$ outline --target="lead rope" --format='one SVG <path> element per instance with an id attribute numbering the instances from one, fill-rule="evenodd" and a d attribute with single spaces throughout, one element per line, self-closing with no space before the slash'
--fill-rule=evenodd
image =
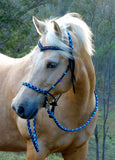
<path id="1" fill-rule="evenodd" d="M 37 138 L 36 130 L 35 119 L 33 117 L 33 133 L 31 129 L 30 120 L 28 118 L 27 123 L 29 134 L 30 136 L 34 146 L 37 152 L 39 152 L 39 148 Z"/>
<path id="2" fill-rule="evenodd" d="M 73 132 L 78 131 L 86 127 L 91 121 L 95 115 L 97 111 L 98 107 L 98 97 L 96 91 L 94 91 L 96 101 L 96 105 L 94 110 L 91 116 L 86 122 L 87 123 L 85 123 L 79 127 L 74 129 L 71 129 L 63 127 L 58 121 L 55 117 L 54 114 L 55 113 L 50 110 L 47 111 L 51 119 L 52 117 L 54 121 L 58 127 L 64 131 L 69 132 Z"/>
<path id="3" fill-rule="evenodd" d="M 47 111 L 49 115 L 50 118 L 53 118 L 54 121 L 58 127 L 64 131 L 69 132 L 75 132 L 80 130 L 86 127 L 91 121 L 95 115 L 98 109 L 98 97 L 96 91 L 94 91 L 96 101 L 96 105 L 94 110 L 91 116 L 86 122 L 87 123 L 85 123 L 79 127 L 75 128 L 76 129 L 71 129 L 63 127 L 58 121 L 55 117 L 54 114 L 54 112 L 52 110 L 48 109 Z M 35 119 L 33 119 L 33 134 L 32 132 L 30 124 L 30 120 L 27 120 L 27 124 L 29 133 L 34 146 L 37 152 L 39 152 L 39 148 L 37 138 L 36 130 Z"/>

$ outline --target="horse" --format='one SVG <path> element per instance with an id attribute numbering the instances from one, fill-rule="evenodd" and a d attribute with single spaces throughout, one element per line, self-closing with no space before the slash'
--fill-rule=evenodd
<path id="1" fill-rule="evenodd" d="M 64 131 L 58 128 L 51 116 L 46 111 L 53 109 L 53 113 L 60 124 L 67 128 L 75 128 L 80 126 L 87 122 L 90 117 L 91 116 L 96 104 L 95 94 L 94 93 L 96 81 L 94 68 L 91 57 L 94 53 L 94 46 L 92 40 L 93 35 L 90 28 L 88 26 L 82 19 L 80 15 L 76 13 L 68 13 L 61 17 L 43 21 L 39 20 L 35 17 L 33 17 L 33 22 L 38 33 L 41 36 L 39 42 L 31 52 L 22 58 L 12 58 L 2 54 L 0 54 L 0 119 L 0 140 L 0 151 L 11 151 L 16 152 L 27 151 L 27 160 L 45 160 L 49 154 L 60 152 L 64 160 L 85 160 L 88 152 L 88 142 L 95 128 L 98 116 L 98 110 L 88 125 L 73 133 Z M 27 119 L 32 123 L 32 118 L 35 118 L 36 124 L 36 131 L 39 148 L 39 152 L 36 152 L 28 131 L 27 123 Z M 37 92 L 33 89 L 40 90 Z M 52 105 L 54 101 L 56 105 Z"/>

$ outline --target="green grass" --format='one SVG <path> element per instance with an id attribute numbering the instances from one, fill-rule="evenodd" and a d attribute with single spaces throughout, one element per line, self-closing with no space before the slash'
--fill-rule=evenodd
<path id="1" fill-rule="evenodd" d="M 24 153 L 20 153 L 6 152 L 0 152 L 0 160 L 26 160 L 26 157 Z"/>
<path id="2" fill-rule="evenodd" d="M 48 160 L 63 160 L 63 157 L 62 159 L 60 154 L 55 154 L 55 153 L 51 155 L 48 157 Z"/>
<path id="3" fill-rule="evenodd" d="M 19 153 L 5 152 L 0 152 L 0 160 L 26 160 L 26 153 Z M 55 154 L 50 155 L 48 158 L 48 160 L 63 160 L 60 155 L 59 153 L 58 155 L 54 153 Z"/>
<path id="4" fill-rule="evenodd" d="M 107 122 L 107 127 L 109 127 L 106 139 L 105 154 L 106 160 L 114 160 L 115 158 L 115 106 L 111 106 L 113 107 L 110 107 L 109 116 Z M 26 160 L 26 154 L 24 153 L 18 153 L 4 152 L 0 152 L 0 160 Z M 103 112 L 100 108 L 99 111 L 99 116 L 98 120 L 99 130 L 99 148 L 100 160 L 102 160 L 102 148 L 103 132 Z M 94 134 L 93 134 L 90 140 L 89 145 L 89 150 L 87 158 L 87 160 L 96 160 L 96 150 L 95 139 Z M 48 157 L 48 160 L 63 160 L 60 155 L 61 154 L 53 154 Z"/>

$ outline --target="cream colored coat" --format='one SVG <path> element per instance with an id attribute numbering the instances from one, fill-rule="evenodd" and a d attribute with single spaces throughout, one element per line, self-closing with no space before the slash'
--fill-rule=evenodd
<path id="1" fill-rule="evenodd" d="M 74 133 L 67 133 L 59 129 L 55 124 L 53 120 L 49 118 L 46 109 L 42 109 L 43 101 L 43 95 L 38 94 L 34 91 L 22 85 L 22 81 L 28 81 L 37 86 L 41 88 L 50 88 L 57 80 L 66 68 L 69 60 L 60 54 L 52 52 L 46 51 L 46 54 L 41 53 L 37 45 L 31 53 L 24 57 L 19 59 L 10 58 L 4 55 L 0 54 L 0 138 L 0 151 L 27 151 L 27 160 L 44 160 L 50 153 L 57 152 L 61 152 L 64 159 L 67 160 L 85 160 L 88 150 L 88 143 L 89 139 L 95 128 L 96 123 L 97 119 L 97 114 L 86 128 Z M 65 76 L 63 81 L 51 92 L 56 95 L 63 93 L 60 99 L 56 108 L 55 113 L 56 117 L 63 126 L 69 128 L 75 128 L 80 126 L 84 124 L 88 119 L 91 115 L 95 107 L 95 97 L 94 93 L 95 87 L 95 74 L 94 69 L 88 47 L 85 47 L 85 45 L 81 45 L 79 49 L 79 54 L 75 51 L 78 51 L 78 44 L 82 41 L 79 41 L 79 37 L 72 31 L 72 27 L 67 27 L 72 37 L 74 49 L 73 54 L 75 57 L 75 71 L 76 81 L 75 86 L 76 90 L 76 94 L 73 93 L 71 81 L 71 73 L 69 72 L 67 76 Z M 27 128 L 26 120 L 21 118 L 12 110 L 11 105 L 12 103 L 15 108 L 19 106 L 25 99 L 30 103 L 37 99 L 39 111 L 36 117 L 37 128 L 38 142 L 40 151 L 38 154 L 35 150 L 31 141 Z M 38 32 L 43 36 L 40 40 L 43 45 L 49 45 L 50 41 L 45 35 L 49 32 L 47 29 L 47 24 L 38 20 L 34 17 L 34 23 Z M 47 74 L 42 74 L 44 73 L 44 67 L 50 59 L 60 64 L 58 68 L 51 74 L 55 74 L 52 76 L 50 76 L 52 71 L 47 70 Z M 57 35 L 61 37 L 62 31 L 58 24 L 56 24 L 62 20 L 57 20 L 57 23 L 54 24 L 54 31 L 56 31 Z M 74 14 L 69 14 L 65 16 L 76 19 L 80 19 Z M 25 110 L 29 108 L 27 107 Z"/>

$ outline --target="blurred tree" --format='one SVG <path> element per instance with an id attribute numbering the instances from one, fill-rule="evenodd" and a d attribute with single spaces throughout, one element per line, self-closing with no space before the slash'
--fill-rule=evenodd
<path id="1" fill-rule="evenodd" d="M 20 54 L 25 51 L 26 52 L 22 54 L 27 54 L 29 51 L 31 46 L 35 45 L 36 41 L 35 43 L 34 41 L 37 36 L 33 30 L 32 25 L 32 14 L 33 14 L 35 9 L 40 7 L 41 6 L 46 4 L 46 1 L 48 4 L 48 1 L 44 0 L 43 1 L 39 0 L 35 1 L 25 0 L 3 0 L 1 1 L 0 2 L 0 51 L 10 56 L 17 57 L 19 53 Z"/>
<path id="2" fill-rule="evenodd" d="M 100 129 L 103 133 L 103 138 L 102 155 L 99 155 L 99 136 L 98 138 L 99 131 L 98 127 L 101 128 L 97 124 L 95 132 L 96 142 L 97 147 L 96 160 L 99 160 L 100 157 L 102 157 L 102 160 L 105 160 L 106 146 L 106 141 L 107 135 L 109 131 L 107 130 L 109 129 L 107 123 L 109 113 L 109 109 L 110 105 L 109 105 L 112 95 L 112 83 L 115 79 L 115 69 L 114 71 L 115 63 L 114 59 L 115 57 L 115 53 L 114 55 L 115 47 L 115 42 L 114 35 L 115 30 L 114 17 L 115 15 L 113 5 L 114 7 L 114 1 L 112 0 L 83 0 L 79 1 L 77 0 L 73 0 L 71 6 L 71 11 L 78 11 L 89 25 L 91 28 L 94 34 L 94 41 L 96 48 L 96 53 L 94 58 L 93 59 L 95 65 L 97 81 L 97 89 L 99 94 L 100 92 L 100 100 L 103 105 L 100 105 L 104 108 L 102 108 L 103 112 L 103 120 L 101 129 Z"/>

